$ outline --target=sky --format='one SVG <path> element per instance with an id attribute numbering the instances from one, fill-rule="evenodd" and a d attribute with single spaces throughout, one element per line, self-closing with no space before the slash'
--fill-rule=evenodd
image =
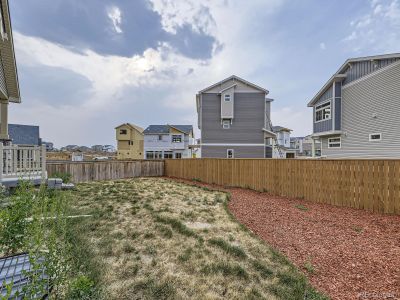
<path id="1" fill-rule="evenodd" d="M 53 142 L 58 147 L 70 144 L 86 145 L 103 144 L 115 144 L 115 126 L 128 122 L 144 127 L 152 124 L 190 124 L 197 128 L 195 96 L 198 91 L 234 74 L 269 90 L 272 99 L 272 123 L 293 129 L 292 136 L 302 136 L 312 133 L 312 110 L 306 104 L 347 58 L 400 52 L 400 0 L 342 0 L 332 1 L 310 0 L 111 0 L 12 0 L 10 6 L 22 104 L 10 104 L 9 123 L 39 125 L 42 139 Z"/>

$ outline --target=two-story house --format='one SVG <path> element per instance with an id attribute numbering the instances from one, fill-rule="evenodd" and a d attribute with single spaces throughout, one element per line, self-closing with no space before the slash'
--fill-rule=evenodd
<path id="1" fill-rule="evenodd" d="M 400 158 L 400 53 L 348 59 L 311 100 L 307 105 L 313 108 L 313 130 L 312 139 L 321 141 L 321 156 L 331 158 Z"/>
<path id="2" fill-rule="evenodd" d="M 144 131 L 144 143 L 145 159 L 169 159 L 192 158 L 192 149 L 190 146 L 194 144 L 194 134 L 192 125 L 149 125 Z"/>
<path id="3" fill-rule="evenodd" d="M 234 75 L 197 92 L 196 101 L 198 117 L 198 126 L 201 131 L 201 157 L 206 158 L 272 158 L 272 148 L 271 138 L 276 137 L 272 131 L 270 119 L 270 107 L 272 100 L 267 98 L 269 91 Z"/>
<path id="4" fill-rule="evenodd" d="M 117 146 L 117 159 L 121 160 L 128 159 L 144 159 L 144 143 L 143 128 L 133 124 L 129 123 L 124 123 L 115 128 L 116 132 Z"/>
<path id="5" fill-rule="evenodd" d="M 288 128 L 280 126 L 272 126 L 272 131 L 276 134 L 276 138 L 275 143 L 273 150 L 273 158 L 295 158 L 297 155 L 297 151 L 296 149 L 291 147 L 290 135 L 292 130 Z"/>

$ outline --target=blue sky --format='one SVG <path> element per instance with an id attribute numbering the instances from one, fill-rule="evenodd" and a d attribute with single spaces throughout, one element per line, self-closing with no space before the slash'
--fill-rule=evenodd
<path id="1" fill-rule="evenodd" d="M 41 135 L 44 140 L 52 141 L 58 146 L 69 144 L 114 144 L 114 127 L 122 123 L 131 122 L 145 127 L 150 124 L 196 124 L 195 96 L 196 92 L 233 74 L 266 88 L 274 100 L 272 107 L 272 120 L 275 125 L 286 126 L 293 129 L 293 136 L 310 134 L 312 125 L 311 110 L 305 105 L 347 58 L 385 53 L 400 52 L 400 0 L 345 0 L 331 1 L 309 0 L 296 1 L 284 0 L 203 0 L 174 1 L 166 0 L 25 0 L 10 1 L 20 85 L 23 103 L 10 105 L 10 122 L 15 123 L 40 125 Z"/>

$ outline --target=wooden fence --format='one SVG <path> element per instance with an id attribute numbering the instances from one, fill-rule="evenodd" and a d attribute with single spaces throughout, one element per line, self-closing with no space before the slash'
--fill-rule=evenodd
<path id="1" fill-rule="evenodd" d="M 155 160 L 139 160 L 135 161 L 104 161 L 82 162 L 47 162 L 47 172 L 49 178 L 58 173 L 68 173 L 72 176 L 71 180 L 76 183 L 99 180 L 107 180 L 147 176 L 163 176 L 164 172 L 164 162 Z"/>
<path id="2" fill-rule="evenodd" d="M 181 160 L 165 160 L 165 175 L 186 179 L 196 179 L 203 182 L 236 187 L 249 188 L 260 191 L 265 191 L 277 195 L 306 199 L 311 201 L 349 207 L 377 212 L 400 214 L 400 160 L 312 160 L 256 159 L 185 159 Z"/>

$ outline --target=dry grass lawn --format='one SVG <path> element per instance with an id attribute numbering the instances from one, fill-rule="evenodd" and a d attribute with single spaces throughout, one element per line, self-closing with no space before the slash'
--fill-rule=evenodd
<path id="1" fill-rule="evenodd" d="M 93 214 L 93 218 L 81 218 L 75 225 L 80 240 L 86 244 L 92 254 L 88 257 L 98 268 L 98 277 L 97 284 L 103 298 L 108 299 L 326 299 L 311 288 L 303 275 L 294 268 L 285 258 L 258 239 L 233 219 L 226 209 L 227 194 L 159 178 L 141 178 L 136 179 L 80 184 L 77 190 L 71 193 L 71 203 L 76 213 Z"/>

